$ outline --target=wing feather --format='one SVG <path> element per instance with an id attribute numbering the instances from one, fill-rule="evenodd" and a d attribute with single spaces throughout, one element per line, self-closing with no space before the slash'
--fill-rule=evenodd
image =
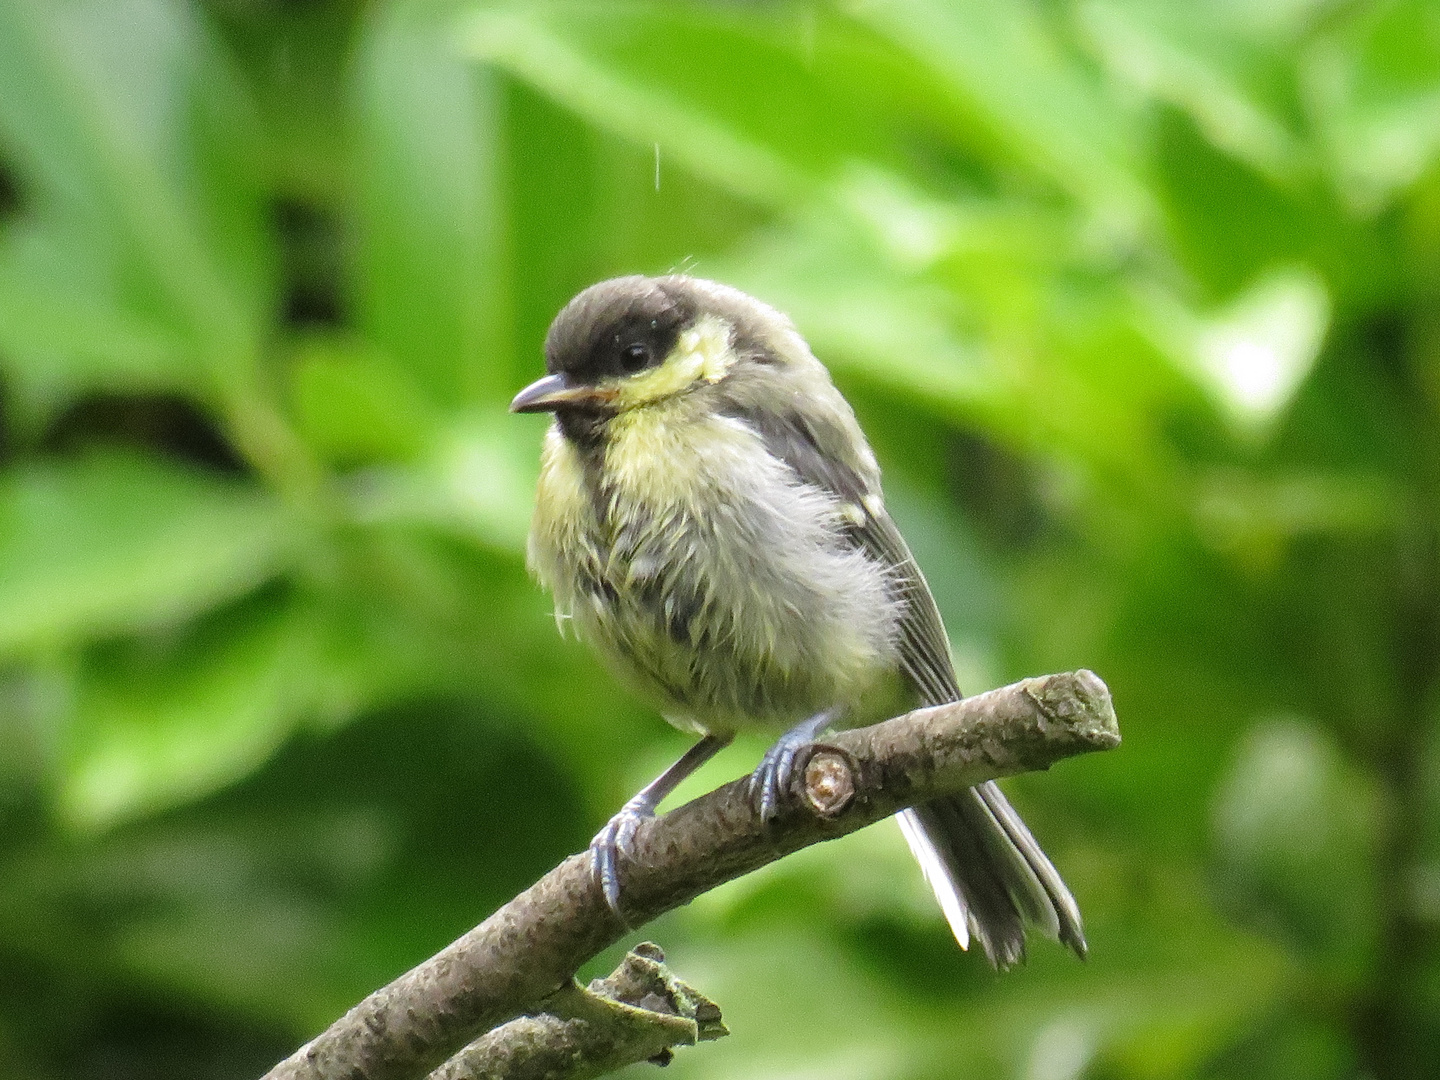
<path id="1" fill-rule="evenodd" d="M 898 597 L 904 602 L 899 647 L 901 666 L 925 705 L 942 704 L 960 699 L 946 633 L 931 591 L 904 538 L 885 509 L 879 485 L 879 474 L 863 442 L 856 448 L 853 435 L 838 424 L 828 431 L 824 424 L 795 413 L 761 409 L 731 412 L 755 428 L 770 453 L 786 462 L 801 480 L 840 498 L 849 524 L 847 531 L 854 542 L 891 571 Z"/>
<path id="2" fill-rule="evenodd" d="M 1024 956 L 1023 920 L 1028 920 L 1084 957 L 1087 951 L 1078 908 L 1063 880 L 994 782 L 903 813 L 902 831 L 936 893 L 957 940 L 965 948 L 971 935 L 979 939 L 992 962 L 1004 968 Z M 897 597 L 903 601 L 899 646 L 899 664 L 923 705 L 938 705 L 961 699 L 942 618 L 926 581 L 907 544 L 883 505 L 877 468 L 847 406 L 828 422 L 773 408 L 738 409 L 730 413 L 752 425 L 771 454 L 787 463 L 799 479 L 838 497 L 851 540 L 890 570 Z"/>

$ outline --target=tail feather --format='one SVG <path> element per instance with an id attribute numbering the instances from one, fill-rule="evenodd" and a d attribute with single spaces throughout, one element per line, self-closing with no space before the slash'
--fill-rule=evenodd
<path id="1" fill-rule="evenodd" d="M 1082 960 L 1088 953 L 1081 915 L 1076 901 L 1065 883 L 1027 827 L 996 784 L 988 782 L 971 789 L 987 807 L 1043 890 L 1046 900 L 1044 922 L 1046 935 L 1070 947 Z"/>
<path id="2" fill-rule="evenodd" d="M 936 897 L 955 938 L 962 949 L 968 950 L 970 941 L 971 912 L 958 887 L 946 855 L 932 840 L 932 835 L 940 835 L 940 829 L 927 827 L 917 809 L 906 809 L 896 816 L 903 835 L 925 878 Z"/>
<path id="3" fill-rule="evenodd" d="M 989 782 L 955 796 L 908 809 L 899 816 L 903 834 L 938 899 L 959 945 L 966 949 L 972 937 L 980 943 L 992 965 L 1003 970 L 1025 958 L 1025 924 L 1033 924 L 1046 935 L 1064 942 L 1083 958 L 1087 950 L 1077 905 L 1063 881 L 999 788 Z"/>

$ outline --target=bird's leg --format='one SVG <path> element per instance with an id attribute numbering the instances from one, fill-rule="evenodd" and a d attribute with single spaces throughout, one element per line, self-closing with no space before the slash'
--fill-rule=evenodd
<path id="1" fill-rule="evenodd" d="M 785 732 L 766 752 L 751 777 L 750 784 L 751 797 L 758 799 L 761 821 L 768 821 L 778 816 L 780 796 L 789 785 L 796 755 L 800 749 L 810 743 L 837 719 L 840 710 L 831 708 L 797 724 Z"/>
<path id="2" fill-rule="evenodd" d="M 630 847 L 636 829 L 641 821 L 654 816 L 657 806 L 685 779 L 733 740 L 733 734 L 727 733 L 722 735 L 707 734 L 659 776 L 628 801 L 591 842 L 589 849 L 593 874 L 601 887 L 608 906 L 623 920 L 620 909 L 619 855 L 630 858 Z"/>

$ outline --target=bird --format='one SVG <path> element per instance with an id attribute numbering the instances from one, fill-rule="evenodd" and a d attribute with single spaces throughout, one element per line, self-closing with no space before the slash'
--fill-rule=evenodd
<path id="1" fill-rule="evenodd" d="M 590 868 L 610 908 L 621 917 L 622 873 L 637 827 L 681 781 L 745 730 L 782 731 L 751 776 L 750 789 L 763 821 L 777 817 L 799 751 L 830 728 L 884 719 L 886 704 L 935 705 L 961 700 L 943 621 L 924 576 L 885 505 L 878 462 L 850 406 L 788 316 L 738 289 L 699 277 L 672 275 L 615 277 L 583 289 L 555 316 L 544 341 L 546 374 L 514 396 L 511 412 L 553 414 L 543 445 L 526 561 L 533 576 L 552 593 L 557 621 L 572 627 L 619 680 L 654 705 L 669 723 L 699 738 L 685 754 L 621 808 L 589 845 Z M 1005 969 L 1023 960 L 1029 925 L 1084 957 L 1087 949 L 1079 908 L 1065 883 L 999 787 L 991 782 L 901 811 L 898 823 L 961 949 L 977 941 L 993 967 Z"/>

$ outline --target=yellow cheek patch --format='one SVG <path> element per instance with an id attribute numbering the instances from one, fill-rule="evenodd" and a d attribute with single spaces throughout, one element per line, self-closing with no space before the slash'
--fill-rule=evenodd
<path id="1" fill-rule="evenodd" d="M 730 345 L 730 327 L 724 320 L 711 316 L 706 316 L 680 335 L 673 350 L 657 368 L 620 381 L 614 403 L 621 411 L 647 405 L 679 393 L 701 380 L 712 383 L 720 381 L 736 359 Z"/>

